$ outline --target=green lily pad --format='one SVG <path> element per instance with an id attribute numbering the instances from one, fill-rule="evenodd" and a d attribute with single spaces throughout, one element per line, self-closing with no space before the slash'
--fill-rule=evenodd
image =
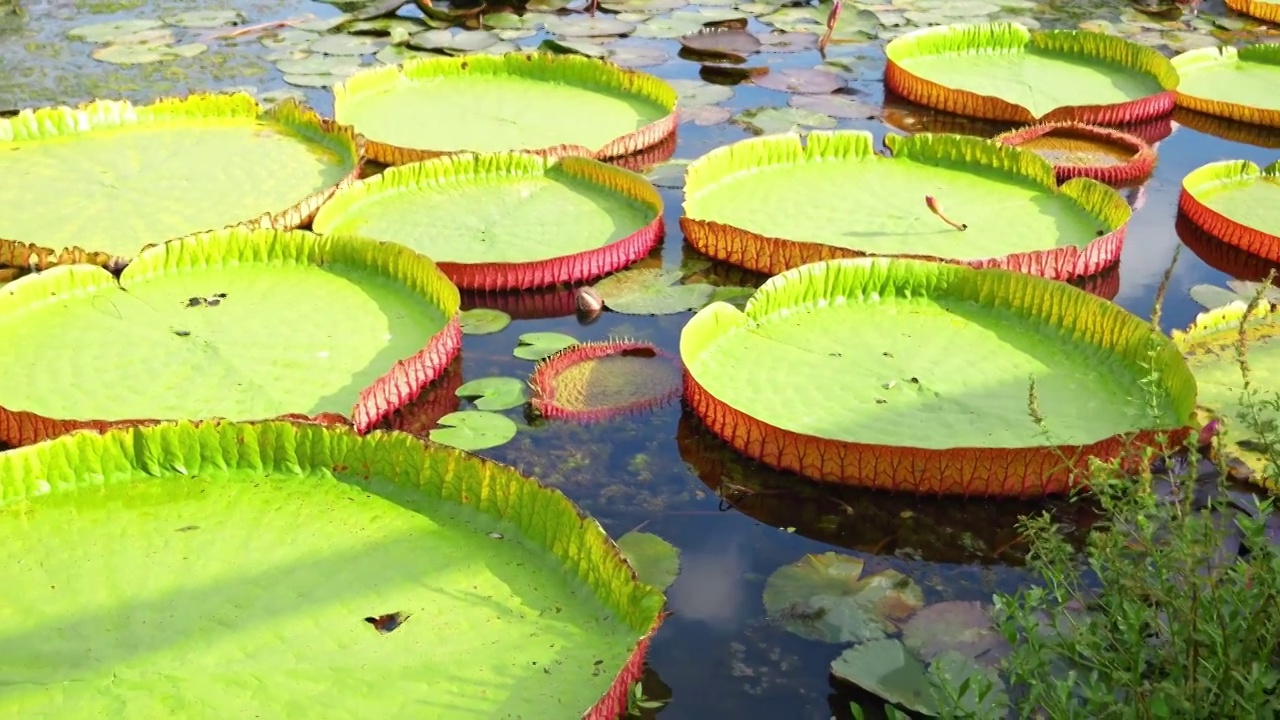
<path id="1" fill-rule="evenodd" d="M 657 17 L 644 22 L 638 26 L 631 35 L 636 38 L 673 39 L 702 29 L 704 25 L 703 20 L 686 18 L 680 19 L 665 17 Z"/>
<path id="2" fill-rule="evenodd" d="M 71 39 L 100 44 L 110 43 L 119 38 L 135 33 L 162 27 L 164 23 L 158 20 L 140 19 L 96 23 L 71 29 L 66 35 Z"/>
<path id="3" fill-rule="evenodd" d="M 511 441 L 519 431 L 514 421 L 498 412 L 478 411 L 460 411 L 447 414 L 438 421 L 438 427 L 430 431 L 429 438 L 433 442 L 471 452 L 497 447 Z"/>
<path id="4" fill-rule="evenodd" d="M 361 64 L 359 58 L 313 54 L 302 58 L 282 60 L 276 63 L 278 70 L 287 75 L 343 75 L 348 76 L 359 70 Z"/>
<path id="5" fill-rule="evenodd" d="M 533 332 L 519 336 L 517 346 L 513 351 L 513 355 L 518 358 L 533 361 L 540 361 L 568 347 L 578 344 L 578 340 L 566 334 L 554 332 Z"/>
<path id="6" fill-rule="evenodd" d="M 347 234 L 408 245 L 434 259 L 460 288 L 472 290 L 519 290 L 592 279 L 635 262 L 652 250 L 660 238 L 661 196 L 640 175 L 582 156 L 553 160 L 522 153 L 454 154 L 390 169 L 336 193 L 319 211 L 311 224 L 316 232 Z"/>
<path id="7" fill-rule="evenodd" d="M 929 716 L 936 716 L 935 687 L 930 681 L 923 663 L 908 653 L 901 642 L 895 639 L 879 639 L 855 645 L 842 653 L 831 665 L 831 673 L 837 677 L 860 687 L 892 703 Z"/>
<path id="8" fill-rule="evenodd" d="M 51 712 L 66 718 L 112 717 L 122 705 L 206 717 L 279 717 L 307 697 L 307 716 L 394 717 L 408 704 L 438 717 L 617 717 L 626 711 L 626 700 L 609 690 L 638 680 L 645 638 L 660 624 L 662 593 L 635 580 L 632 570 L 602 530 L 565 497 L 503 466 L 399 432 L 357 436 L 350 429 L 279 423 L 181 423 L 74 435 L 0 455 L 0 541 L 24 560 L 0 565 L 0 583 L 7 591 L 0 635 L 6 638 L 0 673 L 14 683 L 0 694 L 0 716 L 26 719 Z M 126 662 L 136 678 L 120 681 Z"/>
<path id="9" fill-rule="evenodd" d="M 834 118 L 822 113 L 794 107 L 766 107 L 746 110 L 735 116 L 734 121 L 758 133 L 768 135 L 784 133 L 800 133 L 812 129 L 826 129 L 835 128 L 838 123 Z"/>
<path id="10" fill-rule="evenodd" d="M 609 52 L 604 48 L 591 42 L 584 42 L 562 41 L 548 38 L 539 44 L 539 49 L 559 53 L 572 53 L 595 58 L 605 58 Z"/>
<path id="11" fill-rule="evenodd" d="M 400 164 L 432 157 L 442 152 L 551 151 L 558 155 L 577 154 L 606 158 L 632 154 L 668 136 L 676 99 L 675 92 L 659 79 L 586 57 L 548 53 L 509 53 L 497 56 L 411 60 L 402 65 L 374 68 L 357 74 L 334 89 L 335 118 L 366 136 L 369 157 L 386 164 Z M 574 122 L 565 122 L 565 108 L 572 107 Z"/>
<path id="12" fill-rule="evenodd" d="M 96 101 L 80 109 L 54 108 L 31 110 L 0 120 L 0 195 L 8 199 L 10 210 L 0 215 L 0 265 L 28 266 L 34 253 L 41 268 L 55 259 L 64 248 L 68 260 L 92 259 L 103 263 L 111 256 L 132 257 L 144 245 L 230 225 L 297 227 L 336 187 L 357 175 L 359 162 L 355 138 L 348 129 L 333 128 L 300 104 L 286 102 L 264 110 L 250 94 L 221 95 L 197 94 L 138 107 L 122 101 Z"/>
<path id="13" fill-rule="evenodd" d="M 1270 44 L 1259 44 L 1237 49 L 1233 47 L 1209 47 L 1191 50 L 1176 57 L 1171 61 L 1181 78 L 1177 88 L 1179 104 L 1199 112 L 1270 127 L 1280 127 L 1280 47 Z"/>
<path id="14" fill-rule="evenodd" d="M 655 48 L 643 46 L 630 46 L 612 45 L 609 49 L 609 60 L 618 65 L 631 68 L 637 68 L 661 65 L 669 61 L 670 57 L 668 53 L 661 48 Z"/>
<path id="15" fill-rule="evenodd" d="M 112 44 L 96 48 L 89 54 L 93 59 L 103 62 L 119 65 L 134 65 L 155 63 L 175 59 L 177 55 L 164 46 L 133 44 L 116 45 Z"/>
<path id="16" fill-rule="evenodd" d="M 626 22 L 604 15 L 598 15 L 594 17 L 582 15 L 571 15 L 567 16 L 551 16 L 544 25 L 547 32 L 564 37 L 599 37 L 628 35 L 638 27 L 632 23 Z"/>
<path id="17" fill-rule="evenodd" d="M 703 307 L 710 300 L 714 287 L 701 283 L 684 285 L 678 284 L 682 277 L 679 271 L 667 271 L 659 269 L 635 269 L 621 271 L 596 283 L 594 288 L 609 309 L 619 313 L 643 315 L 662 315 L 682 312 Z"/>
<path id="18" fill-rule="evenodd" d="M 165 22 L 171 25 L 185 28 L 202 29 L 210 29 L 237 25 L 245 22 L 245 16 L 236 10 L 226 9 L 228 10 L 199 10 L 185 12 L 163 18 Z"/>
<path id="19" fill-rule="evenodd" d="M 21 366 L 23 381 L 0 392 L 0 440 L 16 446 L 73 429 L 149 419 L 205 418 L 254 419 L 296 414 L 349 416 L 363 431 L 442 373 L 459 345 L 448 326 L 460 303 L 457 291 L 430 261 L 404 248 L 339 237 L 321 238 L 308 232 L 229 229 L 185 238 L 143 250 L 117 280 L 106 269 L 88 265 L 65 265 L 19 279 L 0 290 L 0 327 L 23 341 L 0 358 L 6 373 Z M 403 365 L 413 367 L 418 387 L 402 378 Z M 105 393 L 90 389 L 103 386 L 130 389 L 124 393 Z M 92 346 L 94 353 L 75 352 L 72 348 Z"/>
<path id="20" fill-rule="evenodd" d="M 903 628 L 902 640 L 915 656 L 927 662 L 933 661 L 946 653 L 956 653 L 968 659 L 987 657 L 993 661 L 1003 654 L 1007 646 L 1005 639 L 993 625 L 989 607 L 979 602 L 949 601 L 930 605 L 917 612 Z"/>
<path id="21" fill-rule="evenodd" d="M 410 37 L 409 44 L 413 47 L 430 50 L 437 50 L 461 53 L 479 51 L 498 43 L 500 39 L 497 35 L 489 31 L 456 31 L 452 29 L 442 29 L 422 32 Z"/>
<path id="22" fill-rule="evenodd" d="M 512 320 L 511 316 L 504 311 L 488 308 L 475 308 L 461 312 L 460 323 L 463 334 L 472 335 L 485 335 L 497 333 L 509 326 Z"/>
<path id="23" fill-rule="evenodd" d="M 328 55 L 355 56 L 373 54 L 385 46 L 386 42 L 381 38 L 358 35 L 342 34 L 324 35 L 315 40 L 308 46 L 311 51 Z"/>
<path id="24" fill-rule="evenodd" d="M 682 159 L 674 159 L 655 166 L 646 173 L 646 177 L 657 187 L 673 189 L 683 189 L 685 174 L 691 161 Z"/>
<path id="25" fill-rule="evenodd" d="M 733 97 L 734 91 L 732 87 L 709 83 L 701 80 L 683 79 L 674 79 L 667 82 L 676 90 L 678 97 L 678 103 L 680 108 L 715 105 L 729 100 Z"/>
<path id="26" fill-rule="evenodd" d="M 699 126 L 708 126 L 717 125 L 728 121 L 732 116 L 732 111 L 727 108 L 715 106 L 695 106 L 686 108 L 679 108 L 679 119 L 681 123 L 691 122 Z"/>
<path id="27" fill-rule="evenodd" d="M 318 33 L 302 30 L 295 28 L 285 28 L 264 36 L 260 39 L 260 43 L 270 49 L 280 49 L 284 48 L 299 49 L 305 49 L 324 36 Z"/>
<path id="28" fill-rule="evenodd" d="M 764 607 L 773 621 L 804 638 L 834 643 L 873 640 L 885 637 L 887 633 L 896 632 L 898 625 L 923 605 L 922 591 L 914 582 L 895 571 L 888 570 L 863 578 L 863 561 L 851 556 L 830 552 L 807 555 L 795 563 L 781 567 L 767 579 L 764 591 Z"/>
<path id="29" fill-rule="evenodd" d="M 816 95 L 796 94 L 789 98 L 788 103 L 791 107 L 835 118 L 860 119 L 870 119 L 878 117 L 882 111 L 880 107 L 837 95 Z"/>
<path id="30" fill-rule="evenodd" d="M 324 73 L 320 74 L 285 74 L 282 79 L 288 84 L 300 87 L 310 87 L 314 88 L 331 87 L 335 85 L 347 76 L 330 73 Z"/>
<path id="31" fill-rule="evenodd" d="M 680 571 L 680 550 L 658 536 L 647 532 L 632 531 L 617 539 L 617 546 L 628 562 L 635 570 L 640 580 L 660 590 L 665 590 L 675 581 Z"/>
<path id="32" fill-rule="evenodd" d="M 487 411 L 499 411 L 518 407 L 524 404 L 528 398 L 526 381 L 510 377 L 488 377 L 469 381 L 458 388 L 455 394 L 460 398 L 473 399 L 473 403 L 478 410 Z"/>
<path id="33" fill-rule="evenodd" d="M 1280 288 L 1250 281 L 1229 280 L 1226 288 L 1205 284 L 1199 284 L 1192 287 L 1189 292 L 1191 298 L 1206 309 L 1215 309 L 1238 301 L 1247 305 L 1261 293 L 1262 300 L 1273 305 L 1280 305 Z"/>
<path id="34" fill-rule="evenodd" d="M 753 79 L 753 84 L 769 89 L 791 93 L 816 94 L 820 95 L 830 93 L 844 88 L 848 85 L 838 74 L 820 69 L 793 68 L 776 70 Z"/>
<path id="35" fill-rule="evenodd" d="M 1275 261 L 1280 259 L 1277 244 L 1280 238 L 1280 160 L 1262 168 L 1250 161 L 1224 160 L 1209 163 L 1193 170 L 1183 178 L 1180 210 L 1185 217 L 1209 235 L 1245 252 Z"/>

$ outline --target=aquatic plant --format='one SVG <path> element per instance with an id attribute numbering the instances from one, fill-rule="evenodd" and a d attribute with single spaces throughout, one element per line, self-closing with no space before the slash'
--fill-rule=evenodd
<path id="1" fill-rule="evenodd" d="M 1134 184 L 1146 179 L 1154 169 L 1157 158 L 1154 149 L 1141 138 L 1109 128 L 1078 123 L 1043 123 L 999 134 L 994 141 L 1035 152 L 1053 164 L 1056 177 L 1060 183 L 1076 177 L 1086 177 L 1114 186 Z"/>
<path id="2" fill-rule="evenodd" d="M 1177 94 L 1177 105 L 1199 112 L 1253 124 L 1280 128 L 1280 47 L 1272 44 L 1257 44 L 1239 48 L 1228 46 L 1195 49 L 1176 56 L 1171 61 L 1181 78 Z"/>
<path id="3" fill-rule="evenodd" d="M 1225 160 L 1206 164 L 1194 170 L 1183 178 L 1178 204 L 1180 214 L 1212 237 L 1241 251 L 1275 262 L 1280 262 L 1280 160 L 1262 169 L 1251 161 Z"/>
<path id="4" fill-rule="evenodd" d="M 678 360 L 650 343 L 627 340 L 575 344 L 538 362 L 529 380 L 533 393 L 530 405 L 542 416 L 586 422 L 597 421 L 618 415 L 661 406 L 679 397 L 681 388 L 681 368 Z"/>

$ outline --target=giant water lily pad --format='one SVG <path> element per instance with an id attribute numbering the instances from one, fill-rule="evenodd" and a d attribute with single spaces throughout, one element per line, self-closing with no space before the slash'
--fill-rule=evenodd
<path id="1" fill-rule="evenodd" d="M 1201 314 L 1185 332 L 1173 332 L 1174 341 L 1186 354 L 1188 365 L 1195 376 L 1198 388 L 1199 418 L 1204 424 L 1218 419 L 1218 441 L 1224 452 L 1243 461 L 1254 470 L 1252 480 L 1275 492 L 1280 491 L 1276 478 L 1266 470 L 1270 459 L 1267 449 L 1269 442 L 1280 428 L 1280 415 L 1273 403 L 1280 367 L 1280 319 L 1265 302 L 1257 307 L 1248 322 L 1243 337 L 1253 398 L 1241 397 L 1246 387 L 1239 351 L 1241 328 L 1249 304 L 1237 301 Z"/>
<path id="2" fill-rule="evenodd" d="M 922 589 L 909 578 L 894 570 L 863 576 L 864 563 L 856 557 L 833 552 L 807 555 L 794 563 L 780 567 L 766 581 L 763 600 L 766 611 L 773 622 L 804 638 L 833 643 L 875 640 L 898 631 L 900 624 L 924 605 Z"/>
<path id="3" fill-rule="evenodd" d="M 1057 179 L 1061 182 L 1077 177 L 1088 177 L 1110 185 L 1132 185 L 1149 177 L 1156 163 L 1156 154 L 1153 148 L 1140 138 L 1111 128 L 1071 122 L 1061 123 L 1043 123 L 1003 133 L 994 140 L 1037 153 L 1053 164 Z"/>
<path id="4" fill-rule="evenodd" d="M 1125 310 L 1070 285 L 1020 273 L 903 259 L 864 258 L 825 261 L 790 270 L 766 281 L 741 311 L 725 303 L 712 303 L 683 328 L 679 350 L 686 368 L 685 399 L 710 430 L 742 453 L 772 466 L 823 481 L 925 493 L 1030 496 L 1065 491 L 1091 457 L 1116 458 L 1134 443 L 1155 443 L 1167 429 L 1170 443 L 1180 441 L 1194 409 L 1195 381 L 1171 341 Z M 1040 423 L 1027 410 L 1033 392 Z"/>
<path id="5" fill-rule="evenodd" d="M 584 421 L 593 421 L 663 405 L 679 397 L 681 386 L 681 367 L 677 359 L 648 343 L 623 340 L 576 344 L 554 354 L 539 363 L 532 374 L 530 384 L 533 389 L 532 407 L 543 416 Z"/>
<path id="6" fill-rule="evenodd" d="M 1262 169 L 1248 160 L 1227 160 L 1206 164 L 1194 170 L 1183 179 L 1178 210 L 1189 220 L 1209 235 L 1245 252 L 1275 262 L 1280 262 L 1280 160 Z"/>
<path id="7" fill-rule="evenodd" d="M 1230 46 L 1195 49 L 1177 56 L 1172 61 L 1181 78 L 1176 100 L 1180 106 L 1208 114 L 1253 124 L 1280 128 L 1280 44 L 1259 44 L 1238 49 Z"/>
<path id="8" fill-rule="evenodd" d="M 662 237 L 662 197 L 642 176 L 592 159 L 571 156 L 557 160 L 524 153 L 466 154 L 441 157 L 388 169 L 337 194 L 317 212 L 312 228 L 321 233 L 350 234 L 407 245 L 433 258 L 460 288 L 474 290 L 523 289 L 591 279 L 625 267 L 648 254 Z"/>
<path id="9" fill-rule="evenodd" d="M 18 558 L 0 568 L 7 609 L 0 617 L 0 673 L 10 680 L 0 692 L 0 713 L 7 717 L 99 718 L 114 715 L 123 702 L 145 715 L 200 717 L 395 717 L 411 706 L 434 718 L 616 717 L 625 712 L 627 691 L 640 675 L 649 637 L 661 622 L 662 594 L 639 581 L 601 528 L 559 493 L 498 464 L 396 432 L 359 436 L 349 429 L 277 423 L 184 423 L 71 435 L 0 455 L 0 541 Z"/>
<path id="10" fill-rule="evenodd" d="M 0 196 L 5 197 L 6 209 L 0 216 L 0 265 L 46 267 L 57 262 L 106 262 L 113 256 L 131 258 L 145 246 L 189 234 L 234 225 L 288 229 L 304 224 L 337 187 L 347 184 L 359 174 L 361 145 L 349 130 L 336 128 L 296 102 L 286 101 L 264 111 L 250 94 L 220 95 L 199 94 L 138 107 L 123 101 L 98 100 L 75 109 L 63 107 L 28 110 L 0 121 Z"/>
<path id="11" fill-rule="evenodd" d="M 687 241 L 701 253 L 770 275 L 814 260 L 865 255 L 913 256 L 988 267 L 1004 267 L 1063 280 L 1092 275 L 1117 262 L 1131 210 L 1118 192 L 1090 179 L 1075 179 L 1057 187 L 1053 166 L 1034 153 L 973 137 L 952 135 L 887 136 L 885 142 L 894 155 L 890 159 L 876 154 L 871 133 L 863 131 L 811 132 L 806 143 L 794 135 L 754 138 L 716 149 L 691 164 L 686 175 L 683 228 Z M 929 197 L 949 220 L 965 226 L 962 231 L 931 210 Z"/>
<path id="12" fill-rule="evenodd" d="M 583 155 L 606 158 L 628 155 L 656 144 L 674 132 L 676 92 L 659 78 L 579 55 L 544 53 L 511 53 L 499 56 L 411 59 L 402 64 L 363 71 L 334 87 L 335 118 L 367 137 L 369 157 L 387 164 L 401 164 L 453 152 L 529 151 L 550 156 Z"/>
<path id="13" fill-rule="evenodd" d="M 1280 23 L 1280 3 L 1276 0 L 1226 0 L 1226 6 L 1237 12 L 1251 16 L 1272 23 Z"/>
<path id="14" fill-rule="evenodd" d="M 1112 35 L 1074 30 L 1032 31 L 1014 22 L 934 26 L 900 36 L 887 45 L 886 87 L 897 95 L 917 103 L 963 115 L 1011 122 L 1076 121 L 1111 125 L 1140 121 L 1168 114 L 1174 107 L 1178 73 L 1158 51 Z"/>
<path id="15" fill-rule="evenodd" d="M 430 260 L 398 245 L 297 231 L 229 229 L 186 237 L 146 249 L 117 278 L 103 268 L 84 264 L 61 266 L 16 280 L 0 289 L 0 333 L 10 341 L 0 359 L 0 373 L 15 380 L 0 387 L 0 441 L 14 445 L 34 442 L 78 428 L 157 420 L 217 418 L 251 420 L 291 415 L 351 420 L 362 433 L 408 400 L 444 371 L 460 347 L 458 291 Z"/>

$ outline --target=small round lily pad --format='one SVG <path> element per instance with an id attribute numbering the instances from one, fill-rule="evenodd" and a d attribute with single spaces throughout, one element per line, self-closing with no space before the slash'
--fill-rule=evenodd
<path id="1" fill-rule="evenodd" d="M 710 301 L 714 287 L 703 283 L 680 284 L 681 272 L 649 268 L 622 270 L 598 282 L 593 286 L 610 310 L 624 314 L 653 315 L 673 314 L 700 308 Z"/>
<path id="2" fill-rule="evenodd" d="M 804 638 L 833 643 L 876 640 L 896 631 L 901 623 L 924 605 L 922 590 L 910 579 L 891 569 L 863 578 L 863 562 L 855 557 L 833 552 L 806 555 L 797 562 L 779 568 L 767 580 L 764 591 L 764 606 L 772 621 Z"/>
<path id="3" fill-rule="evenodd" d="M 660 537 L 651 533 L 632 531 L 619 538 L 616 543 L 623 555 L 635 570 L 640 580 L 660 590 L 665 590 L 675 581 L 680 571 L 680 551 L 675 547 Z"/>
<path id="4" fill-rule="evenodd" d="M 513 351 L 514 357 L 532 361 L 540 361 L 568 347 L 577 344 L 578 340 L 566 334 L 555 332 L 532 332 L 519 336 L 517 346 Z"/>
<path id="5" fill-rule="evenodd" d="M 472 452 L 495 447 L 505 444 L 515 437 L 518 432 L 518 426 L 510 418 L 496 412 L 477 411 L 461 411 L 450 413 L 439 419 L 439 427 L 430 431 L 428 438 L 434 442 Z"/>
<path id="6" fill-rule="evenodd" d="M 469 335 L 485 335 L 498 333 L 510 325 L 512 317 L 504 311 L 488 308 L 474 308 L 462 312 L 460 316 L 460 322 L 463 333 Z"/>
<path id="7" fill-rule="evenodd" d="M 455 394 L 460 397 L 471 399 L 478 410 L 491 411 L 500 411 L 522 406 L 526 401 L 528 387 L 524 381 L 513 377 L 488 377 L 469 381 L 458 388 Z"/>

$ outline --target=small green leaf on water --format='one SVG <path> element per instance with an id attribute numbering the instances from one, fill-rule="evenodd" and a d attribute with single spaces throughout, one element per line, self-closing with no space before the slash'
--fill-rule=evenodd
<path id="1" fill-rule="evenodd" d="M 684 285 L 677 284 L 682 276 L 681 272 L 647 268 L 620 271 L 596 283 L 594 287 L 609 309 L 619 313 L 643 315 L 661 315 L 699 309 L 707 304 L 715 290 L 713 286 L 701 283 Z"/>
<path id="2" fill-rule="evenodd" d="M 329 73 L 323 74 L 287 74 L 283 76 L 283 80 L 289 84 L 301 87 L 330 87 L 340 82 L 345 78 Z"/>
<path id="3" fill-rule="evenodd" d="M 828 129 L 835 128 L 837 124 L 836 119 L 828 115 L 792 107 L 780 108 L 765 107 L 743 111 L 734 117 L 734 122 L 760 134 L 773 134 L 793 132 L 803 132 L 808 129 Z"/>
<path id="4" fill-rule="evenodd" d="M 429 437 L 431 441 L 468 451 L 474 451 L 492 448 L 504 444 L 514 438 L 518 431 L 517 425 L 509 418 L 496 412 L 480 411 L 460 411 L 447 414 L 438 421 L 438 427 L 430 431 Z"/>
<path id="5" fill-rule="evenodd" d="M 375 53 L 386 45 L 386 41 L 380 38 L 357 35 L 338 34 L 323 36 L 309 44 L 310 51 L 331 55 L 356 56 Z"/>
<path id="6" fill-rule="evenodd" d="M 165 46 L 136 45 L 116 45 L 112 44 L 96 48 L 89 54 L 92 58 L 101 62 L 120 65 L 133 65 L 154 63 L 172 59 L 177 56 Z"/>
<path id="7" fill-rule="evenodd" d="M 667 52 L 660 48 L 652 48 L 644 46 L 627 45 L 629 46 L 611 46 L 609 52 L 609 60 L 614 63 L 628 68 L 638 68 L 660 65 L 670 60 Z"/>
<path id="8" fill-rule="evenodd" d="M 554 332 L 535 332 L 519 335 L 517 347 L 513 351 L 513 355 L 518 358 L 533 361 L 541 360 L 565 348 L 578 344 L 578 340 L 566 334 Z"/>
<path id="9" fill-rule="evenodd" d="M 548 38 L 539 45 L 537 49 L 562 54 L 577 54 L 594 58 L 604 58 L 607 54 L 607 50 L 599 45 L 587 42 L 578 42 Z"/>
<path id="10" fill-rule="evenodd" d="M 648 180 L 656 186 L 662 188 L 679 189 L 683 188 L 687 168 L 691 161 L 683 159 L 674 159 L 657 165 L 650 169 L 645 175 Z"/>
<path id="11" fill-rule="evenodd" d="M 782 566 L 767 579 L 763 594 L 764 605 L 771 621 L 804 638 L 834 643 L 877 640 L 898 629 L 895 621 L 904 620 L 923 605 L 923 593 L 916 584 L 896 571 L 888 570 L 862 578 L 863 562 L 856 557 L 833 552 L 807 555 L 794 563 Z"/>
<path id="12" fill-rule="evenodd" d="M 189 43 L 172 46 L 169 50 L 174 56 L 181 57 L 193 57 L 202 53 L 208 50 L 208 46 L 202 43 Z"/>
<path id="13" fill-rule="evenodd" d="M 282 60 L 276 63 L 277 67 L 284 75 L 323 75 L 327 74 L 344 75 L 350 75 L 361 67 L 360 59 L 356 57 L 333 56 L 318 54 L 313 54 L 303 58 Z"/>
<path id="14" fill-rule="evenodd" d="M 488 377 L 474 380 L 465 383 L 457 389 L 455 394 L 459 397 L 473 400 L 476 409 L 487 411 L 501 411 L 521 406 L 527 401 L 527 383 L 523 380 L 510 377 Z"/>
<path id="15" fill-rule="evenodd" d="M 624 556 L 634 569 L 641 581 L 653 586 L 660 590 L 664 590 L 672 584 L 680 572 L 680 555 L 679 550 L 658 536 L 650 533 L 632 531 L 622 536 L 616 543 Z"/>
<path id="16" fill-rule="evenodd" d="M 164 18 L 168 24 L 184 28 L 201 29 L 210 29 L 237 25 L 245 21 L 245 16 L 235 10 L 198 10 L 181 13 Z"/>
<path id="17" fill-rule="evenodd" d="M 317 33 L 291 28 L 287 28 L 260 38 L 260 43 L 266 47 L 272 49 L 293 48 L 302 49 L 323 37 Z"/>
<path id="18" fill-rule="evenodd" d="M 287 89 L 281 89 L 263 92 L 257 95 L 258 101 L 264 106 L 271 106 L 291 99 L 300 102 L 305 102 L 307 98 L 303 92 L 297 90 Z"/>
<path id="19" fill-rule="evenodd" d="M 1242 301 L 1249 302 L 1232 290 L 1208 284 L 1197 284 L 1189 290 L 1190 297 L 1206 309 L 1213 309 L 1227 305 L 1233 302 Z"/>
<path id="20" fill-rule="evenodd" d="M 635 24 L 626 22 L 604 15 L 593 17 L 580 15 L 570 16 L 553 16 L 547 19 L 545 26 L 547 32 L 563 37 L 599 37 L 627 35 L 637 29 Z"/>
<path id="21" fill-rule="evenodd" d="M 836 118 L 859 119 L 870 119 L 878 117 L 881 111 L 879 107 L 834 94 L 818 95 L 795 94 L 789 98 L 788 103 L 791 107 L 813 112 L 820 113 Z"/>
<path id="22" fill-rule="evenodd" d="M 933 700 L 934 691 L 923 663 L 908 653 L 900 641 L 893 639 L 880 639 L 858 644 L 848 649 L 832 662 L 830 669 L 833 675 L 864 689 L 888 701 L 928 715 L 936 715 L 936 707 Z"/>
<path id="23" fill-rule="evenodd" d="M 161 27 L 164 23 L 158 20 L 140 20 L 125 20 L 92 24 L 71 29 L 67 34 L 70 39 L 100 44 L 112 42 L 117 38 L 139 32 Z"/>
<path id="24" fill-rule="evenodd" d="M 459 319 L 462 332 L 469 335 L 485 335 L 497 333 L 509 326 L 512 320 L 511 316 L 502 311 L 488 308 L 474 308 L 460 313 Z"/>
<path id="25" fill-rule="evenodd" d="M 734 91 L 732 87 L 709 83 L 701 80 L 679 79 L 673 79 L 667 81 L 677 93 L 677 101 L 678 107 L 685 108 L 699 106 L 715 105 L 727 101 L 733 97 Z"/>

